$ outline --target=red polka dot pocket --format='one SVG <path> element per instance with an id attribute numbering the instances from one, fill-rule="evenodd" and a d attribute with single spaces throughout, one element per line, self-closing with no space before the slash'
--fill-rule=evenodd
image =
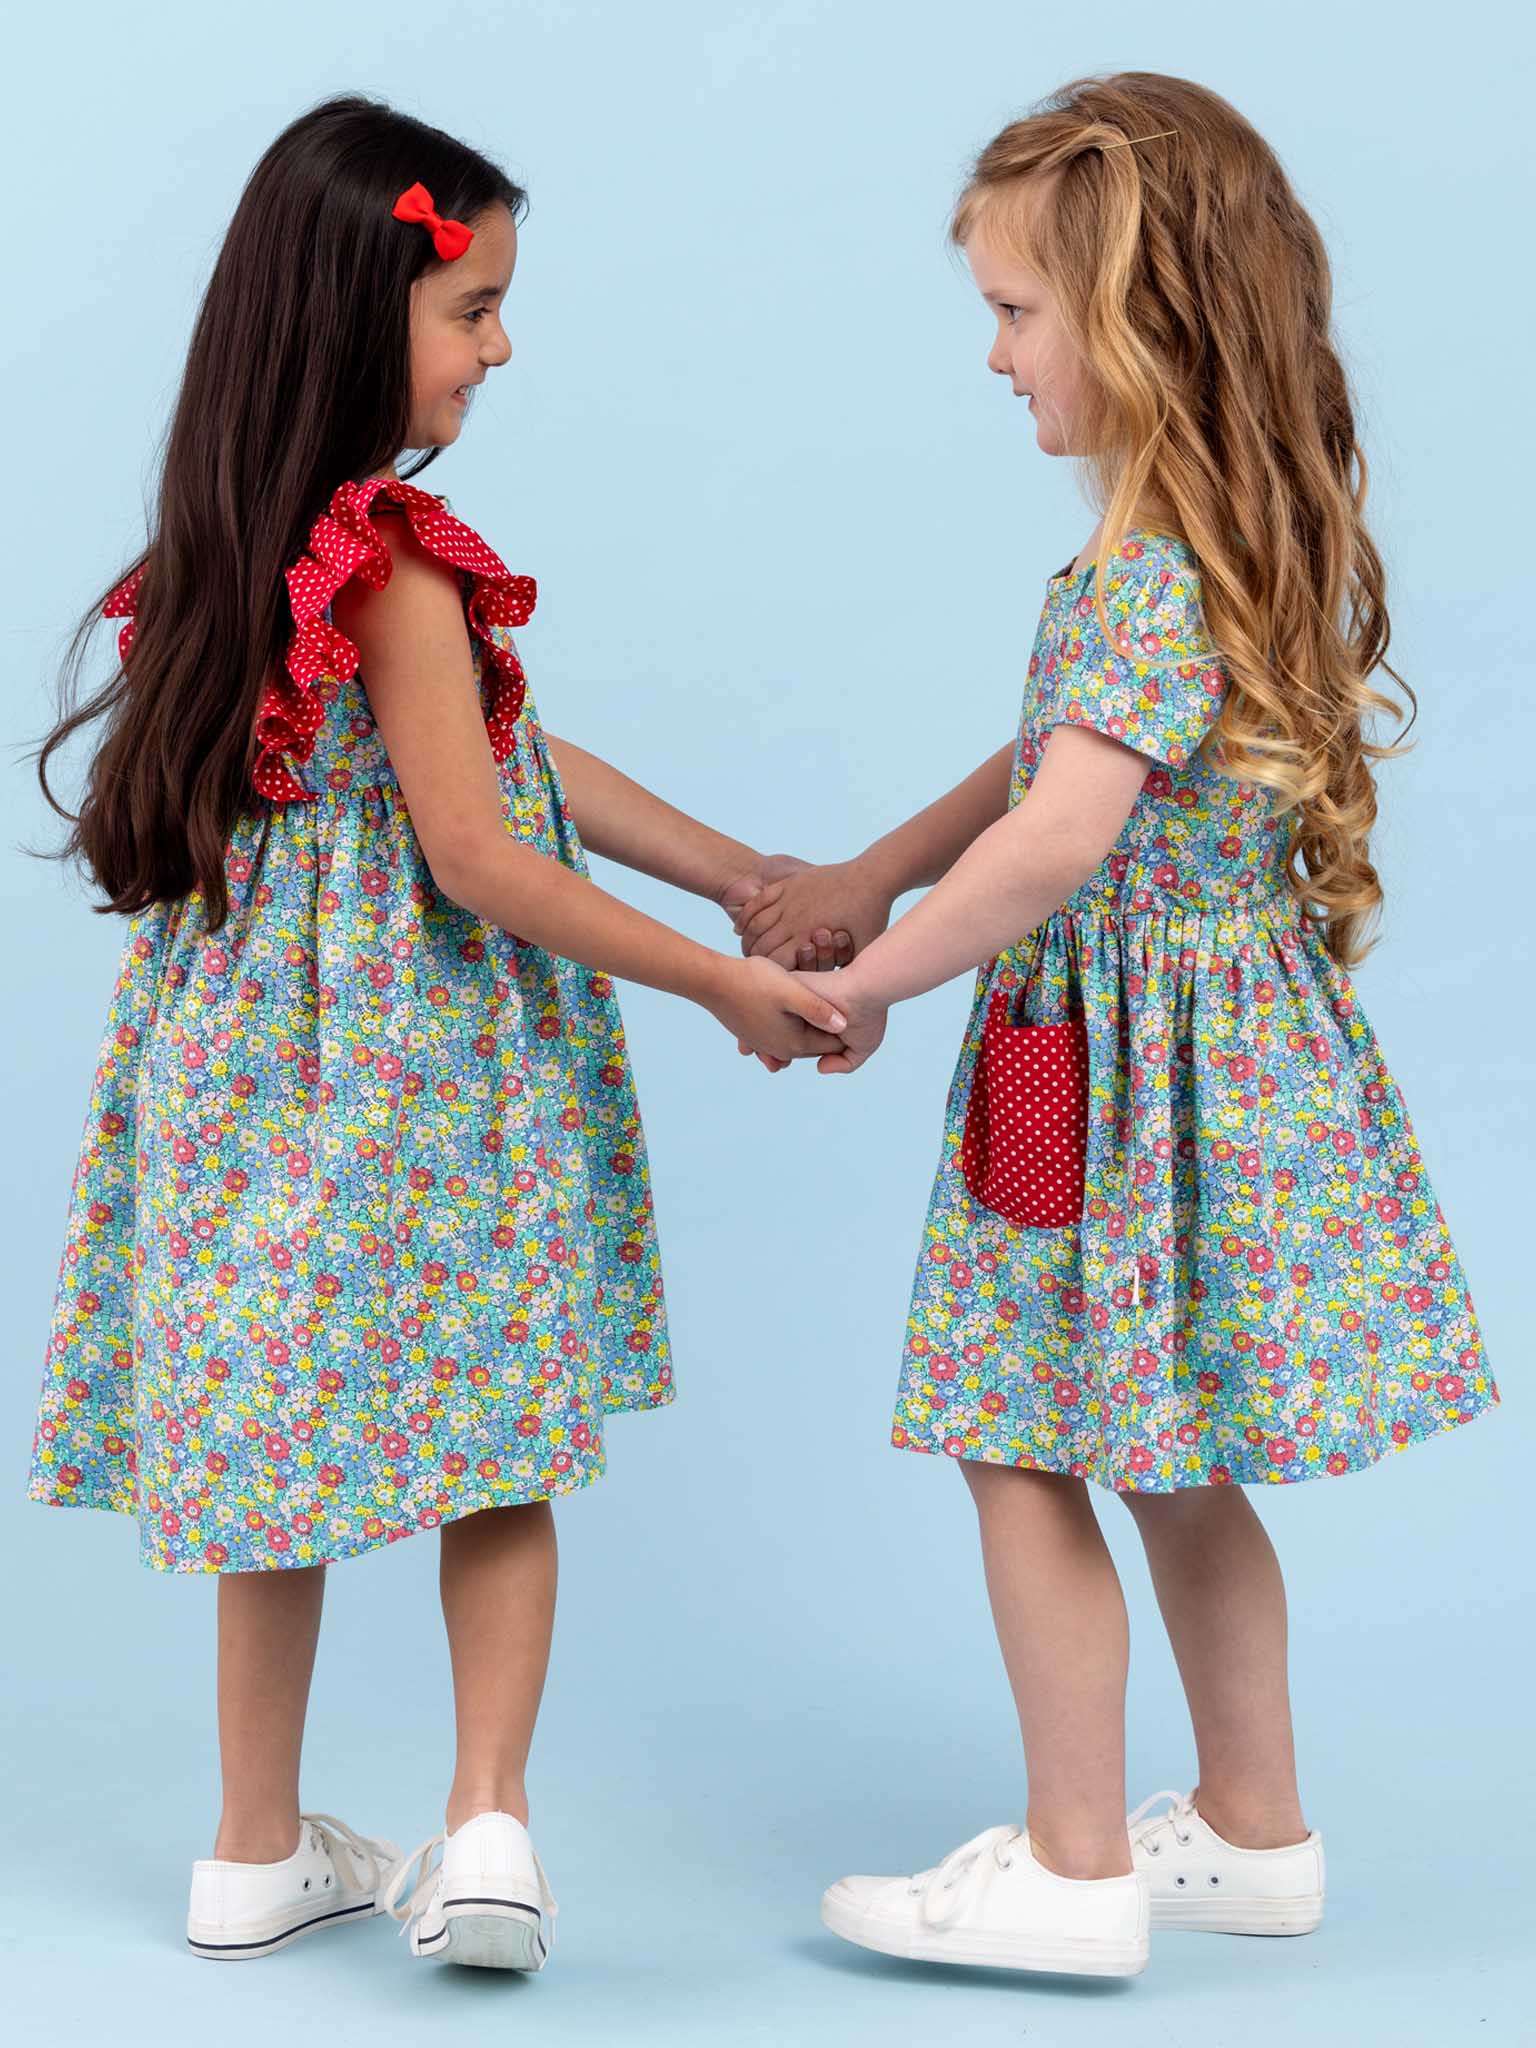
<path id="1" fill-rule="evenodd" d="M 961 1164 L 972 1198 L 1017 1228 L 1060 1227 L 1079 1223 L 1084 1208 L 1088 1111 L 1088 1049 L 1086 1020 L 1080 1015 L 1062 1024 L 1014 1022 L 1018 990 L 995 993 L 984 1022 L 963 1136 Z"/>

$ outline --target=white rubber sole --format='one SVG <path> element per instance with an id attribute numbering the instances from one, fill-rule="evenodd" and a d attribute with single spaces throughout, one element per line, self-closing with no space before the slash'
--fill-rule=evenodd
<path id="1" fill-rule="evenodd" d="M 1152 1898 L 1151 1925 L 1160 1929 L 1268 1936 L 1294 1936 L 1314 1932 L 1323 1919 L 1323 1897 L 1321 1893 L 1277 1898 L 1251 1897 L 1195 1898 Z"/>
<path id="2" fill-rule="evenodd" d="M 952 1929 L 915 1937 L 899 1928 L 875 1922 L 828 1894 L 822 1899 L 822 1924 L 841 1938 L 869 1950 L 909 1960 L 1040 1972 L 1125 1978 L 1143 1972 L 1148 1961 L 1148 1940 L 1119 1943 L 1066 1937 L 1009 1939 Z"/>
<path id="3" fill-rule="evenodd" d="M 412 1937 L 412 1952 L 422 1958 L 447 1961 L 464 1966 L 537 1972 L 543 1968 L 548 1956 L 536 1907 L 488 1899 L 443 1902 L 441 1927 Z"/>
<path id="4" fill-rule="evenodd" d="M 193 1954 L 212 1961 L 243 1961 L 259 1959 L 311 1934 L 330 1928 L 374 1917 L 376 1910 L 374 1894 L 366 1894 L 316 1913 L 307 1906 L 289 1909 L 248 1922 L 226 1926 L 188 1920 L 187 1943 Z"/>

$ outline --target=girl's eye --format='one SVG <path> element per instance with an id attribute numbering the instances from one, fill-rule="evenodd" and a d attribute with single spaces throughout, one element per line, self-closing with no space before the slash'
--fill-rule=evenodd
<path id="1" fill-rule="evenodd" d="M 1022 308 L 1014 305 L 1001 304 L 999 309 L 1006 317 L 1010 325 L 1015 323 L 1022 313 Z"/>
<path id="2" fill-rule="evenodd" d="M 484 308 L 477 308 L 471 310 L 465 317 L 473 324 L 477 323 L 486 317 L 488 309 Z"/>

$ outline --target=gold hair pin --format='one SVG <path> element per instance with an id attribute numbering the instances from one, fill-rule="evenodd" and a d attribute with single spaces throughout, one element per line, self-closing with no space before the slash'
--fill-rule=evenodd
<path id="1" fill-rule="evenodd" d="M 1131 146 L 1135 144 L 1165 137 L 1177 136 L 1180 131 L 1172 130 L 1156 131 L 1146 136 L 1131 138 L 1122 138 L 1121 140 L 1097 145 L 1102 149 L 1125 146 Z"/>

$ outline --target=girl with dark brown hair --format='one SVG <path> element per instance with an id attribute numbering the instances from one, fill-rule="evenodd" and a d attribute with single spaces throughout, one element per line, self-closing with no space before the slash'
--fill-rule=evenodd
<path id="1" fill-rule="evenodd" d="M 787 868 L 675 811 L 595 756 L 541 731 L 511 631 L 533 612 L 535 589 L 413 477 L 460 434 L 473 390 L 512 353 L 503 322 L 525 196 L 494 164 L 446 134 L 364 98 L 322 104 L 273 142 L 240 198 L 195 327 L 146 548 L 89 615 L 70 658 L 64 717 L 41 751 L 44 787 L 71 737 L 96 740 L 69 845 L 128 928 L 73 1192 L 30 1481 L 36 1500 L 133 1514 L 147 1565 L 219 1578 L 219 1736 L 225 1798 L 212 1858 L 195 1865 L 187 1937 L 199 1955 L 237 1961 L 387 1907 L 409 1924 L 413 1954 L 525 1970 L 543 1966 L 555 1907 L 528 1836 L 525 1767 L 547 1661 L 557 1573 L 551 1501 L 601 1476 L 606 1415 L 666 1405 L 674 1392 L 645 1148 L 612 974 L 696 1000 L 734 1034 L 775 1059 L 838 1048 L 839 1010 L 777 965 L 715 953 L 619 902 L 588 879 L 582 845 L 729 907 Z M 458 1735 L 443 1832 L 414 1857 L 298 1806 L 299 1756 L 327 1565 L 437 1529 Z M 76 689 L 86 637 L 100 610 L 122 622 L 117 673 L 83 705 Z"/>

